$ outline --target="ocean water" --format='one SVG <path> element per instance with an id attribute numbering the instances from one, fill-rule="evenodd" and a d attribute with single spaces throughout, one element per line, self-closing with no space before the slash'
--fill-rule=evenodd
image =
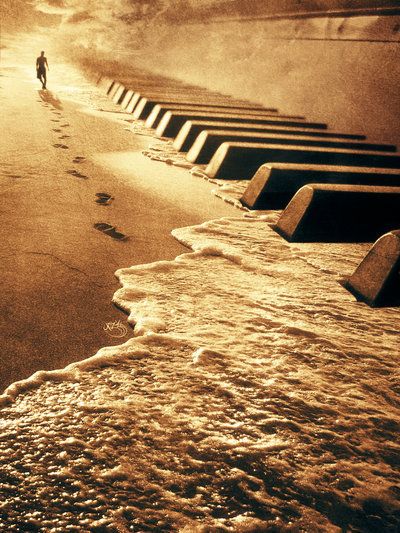
<path id="1" fill-rule="evenodd" d="M 353 272 L 370 245 L 289 244 L 271 229 L 280 212 L 246 212 L 238 209 L 236 217 L 210 221 L 199 226 L 175 229 L 174 235 L 189 251 L 173 260 L 138 266 L 122 265 L 116 273 L 121 285 L 113 301 L 127 313 L 135 335 L 122 346 L 105 347 L 94 356 L 54 372 L 38 372 L 29 379 L 11 385 L 0 399 L 0 531 L 91 532 L 319 532 L 398 532 L 400 527 L 399 431 L 400 427 L 399 393 L 400 309 L 372 309 L 356 300 L 338 282 Z M 72 95 L 97 109 L 105 102 L 86 84 Z M 215 191 L 227 201 L 236 200 L 243 185 L 217 182 Z"/>
<path id="2" fill-rule="evenodd" d="M 288 245 L 270 227 L 274 214 L 211 221 L 200 226 L 175 230 L 175 237 L 193 249 L 175 260 L 117 270 L 122 287 L 113 298 L 128 314 L 136 336 L 120 347 L 104 348 L 96 356 L 58 371 L 37 373 L 31 379 L 11 386 L 3 397 L 0 450 L 2 466 L 0 516 L 0 530 L 16 531 L 397 531 L 400 517 L 398 464 L 399 460 L 399 346 L 397 309 L 371 309 L 353 299 L 338 283 L 339 277 L 350 273 L 365 251 L 365 246 Z"/>

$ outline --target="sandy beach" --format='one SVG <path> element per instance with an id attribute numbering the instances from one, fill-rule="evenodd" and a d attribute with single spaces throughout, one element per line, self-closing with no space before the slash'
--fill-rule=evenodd
<path id="1" fill-rule="evenodd" d="M 50 63 L 48 91 L 42 93 L 25 58 L 29 53 L 21 40 L 7 42 L 1 79 L 2 122 L 7 133 L 1 147 L 2 235 L 2 385 L 0 429 L 0 530 L 5 532 L 98 533 L 153 532 L 396 533 L 400 527 L 399 430 L 399 308 L 372 309 L 354 298 L 339 282 L 351 274 L 369 249 L 371 244 L 288 243 L 272 229 L 280 212 L 246 212 L 233 206 L 244 184 L 211 183 L 185 169 L 148 158 L 154 138 L 131 132 L 128 118 L 72 66 Z"/>
<path id="2" fill-rule="evenodd" d="M 188 177 L 181 169 L 161 168 L 140 154 L 149 145 L 149 138 L 134 135 L 125 129 L 130 125 L 126 116 L 71 66 L 55 65 L 49 74 L 48 91 L 41 90 L 39 81 L 32 77 L 34 67 L 24 63 L 24 43 L 12 41 L 3 53 L 1 85 L 1 118 L 4 135 L 1 144 L 2 209 L 1 214 L 2 240 L 2 348 L 0 386 L 2 390 L 13 382 L 28 377 L 37 370 L 55 369 L 93 354 L 104 345 L 120 343 L 131 335 L 130 328 L 123 328 L 124 335 L 114 338 L 107 325 L 121 320 L 126 325 L 126 317 L 111 304 L 112 295 L 119 286 L 113 272 L 120 267 L 173 258 L 186 250 L 170 234 L 173 228 L 204 222 L 208 219 L 235 213 L 234 209 L 215 199 L 210 193 L 211 186 L 200 180 Z M 129 238 L 124 241 L 110 237 L 93 227 L 100 223 L 110 224 Z M 200 201 L 192 204 L 193 191 Z"/>

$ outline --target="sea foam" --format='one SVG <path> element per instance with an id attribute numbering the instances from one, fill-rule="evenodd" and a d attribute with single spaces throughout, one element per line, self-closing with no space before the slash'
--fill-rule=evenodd
<path id="1" fill-rule="evenodd" d="M 0 529 L 7 531 L 194 531 L 281 532 L 397 531 L 399 527 L 399 503 L 400 485 L 398 472 L 400 416 L 399 405 L 399 308 L 372 309 L 357 301 L 338 283 L 340 277 L 350 274 L 367 250 L 367 245 L 288 244 L 271 229 L 278 212 L 244 214 L 238 211 L 238 216 L 174 230 L 174 236 L 191 250 L 173 260 L 119 269 L 116 274 L 122 284 L 113 300 L 127 312 L 136 335 L 120 346 L 105 347 L 92 357 L 53 372 L 38 372 L 29 379 L 12 384 L 1 398 L 0 481 Z M 237 194 L 234 190 L 221 187 L 223 194 Z M 91 98 L 84 92 L 84 101 L 89 104 Z"/>
<path id="2" fill-rule="evenodd" d="M 85 528 L 88 521 L 113 529 L 120 523 L 129 530 L 208 530 L 237 531 L 278 530 L 335 531 L 347 527 L 396 531 L 398 517 L 397 436 L 400 424 L 398 405 L 398 309 L 373 310 L 351 298 L 331 273 L 355 266 L 362 251 L 357 245 L 350 256 L 347 245 L 341 250 L 347 261 L 339 262 L 340 246 L 330 259 L 324 254 L 321 269 L 318 245 L 304 247 L 286 244 L 263 220 L 253 216 L 216 220 L 197 227 L 176 229 L 175 236 L 198 251 L 179 256 L 176 260 L 122 269 L 116 272 L 123 286 L 115 295 L 115 302 L 128 311 L 139 335 L 119 347 L 104 348 L 96 356 L 55 373 L 39 373 L 24 385 L 16 384 L 7 391 L 8 406 L 3 407 L 3 423 L 6 430 L 0 449 L 8 479 L 18 481 L 18 491 L 27 500 L 44 484 L 56 488 L 41 490 L 39 500 L 30 500 L 29 509 L 39 513 L 27 519 L 27 504 L 18 498 L 14 481 L 7 481 L 4 508 L 8 517 L 3 524 L 40 522 L 46 530 L 53 519 L 61 527 Z M 20 477 L 21 468 L 30 470 L 29 478 Z"/>

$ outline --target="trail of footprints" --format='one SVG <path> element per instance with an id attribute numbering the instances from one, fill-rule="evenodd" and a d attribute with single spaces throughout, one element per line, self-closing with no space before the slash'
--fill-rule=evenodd
<path id="1" fill-rule="evenodd" d="M 69 169 L 71 170 L 67 170 L 66 173 L 82 179 L 86 179 L 90 178 L 86 175 L 74 169 Z M 73 163 L 78 164 L 83 163 L 86 159 L 85 157 L 81 156 L 75 156 L 75 157 L 72 161 Z"/>
<path id="2" fill-rule="evenodd" d="M 118 232 L 116 227 L 108 223 L 100 222 L 94 224 L 94 228 L 112 238 L 116 240 L 122 241 L 126 241 L 129 237 L 123 233 L 119 231 Z M 103 192 L 99 192 L 95 194 L 96 198 L 95 202 L 101 205 L 108 206 L 114 199 L 110 194 Z"/>
<path id="3" fill-rule="evenodd" d="M 99 222 L 94 224 L 94 228 L 115 240 L 122 241 L 126 241 L 129 237 L 123 233 L 117 230 L 117 228 L 111 224 L 103 222 Z M 113 196 L 105 192 L 96 192 L 95 195 L 95 202 L 100 205 L 105 206 L 109 206 L 115 198 Z M 85 175 L 74 169 L 71 169 L 66 171 L 69 174 L 82 179 L 89 179 L 89 177 Z M 73 160 L 74 163 L 79 164 L 83 163 L 85 161 L 85 157 L 81 156 L 76 156 Z"/>
<path id="4" fill-rule="evenodd" d="M 59 127 L 52 128 L 52 132 L 59 133 L 63 133 L 63 130 L 59 128 L 70 127 L 69 123 L 60 124 L 61 121 L 65 119 L 60 111 L 53 109 L 49 109 L 55 118 L 49 120 L 54 123 Z M 60 149 L 65 149 L 63 150 L 69 149 L 69 146 L 63 143 L 56 143 L 51 146 Z M 59 140 L 64 140 L 71 137 L 68 135 L 63 135 L 59 136 Z M 50 106 L 49 104 L 40 100 L 43 107 L 49 108 Z M 83 176 L 77 176 L 82 178 Z"/>
<path id="5" fill-rule="evenodd" d="M 126 241 L 129 237 L 123 233 L 117 230 L 117 228 L 111 224 L 103 222 L 94 223 L 94 228 L 115 240 L 122 241 Z M 61 119 L 65 119 L 60 112 L 53 109 L 51 111 L 56 118 L 50 120 L 59 126 L 51 130 L 56 133 L 61 133 L 64 131 L 59 128 L 66 128 L 70 126 L 68 122 L 61 124 L 60 125 Z M 94 194 L 96 195 L 95 201 L 98 205 L 105 206 L 109 206 L 114 199 L 110 194 L 103 192 L 99 192 Z M 68 169 L 66 173 L 80 179 L 89 179 L 89 177 L 75 169 Z M 81 164 L 85 162 L 86 158 L 80 155 L 73 157 L 72 162 L 76 164 Z M 60 143 L 54 143 L 53 147 L 61 149 L 69 149 L 68 145 Z M 59 136 L 60 141 L 71 137 L 70 135 L 64 134 Z M 43 106 L 48 108 L 49 104 L 42 101 L 38 100 Z M 9 174 L 10 177 L 18 178 L 23 176 Z"/>

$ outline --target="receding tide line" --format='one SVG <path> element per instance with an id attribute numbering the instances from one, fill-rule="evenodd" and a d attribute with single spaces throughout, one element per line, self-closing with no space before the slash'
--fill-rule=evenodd
<path id="1" fill-rule="evenodd" d="M 104 367 L 110 365 L 115 365 L 117 356 L 119 361 L 146 356 L 148 352 L 145 347 L 151 337 L 153 339 L 158 335 L 149 333 L 145 336 L 138 339 L 134 338 L 121 345 L 101 348 L 96 354 L 88 358 L 78 362 L 72 363 L 64 368 L 50 371 L 38 371 L 28 378 L 15 382 L 8 387 L 0 397 L 0 407 L 11 405 L 19 394 L 39 388 L 44 382 L 72 382 L 78 380 L 80 372 Z"/>
<path id="2" fill-rule="evenodd" d="M 44 382 L 50 382 L 77 381 L 80 372 L 113 364 L 118 360 L 122 361 L 137 356 L 144 356 L 149 353 L 144 348 L 147 343 L 147 339 L 157 337 L 158 334 L 154 333 L 153 329 L 158 329 L 156 321 L 148 321 L 148 327 L 142 322 L 139 328 L 133 324 L 135 337 L 120 345 L 105 347 L 101 348 L 97 353 L 92 356 L 77 362 L 72 363 L 61 369 L 49 370 L 41 370 L 36 372 L 29 377 L 15 382 L 8 386 L 0 396 L 0 407 L 4 407 L 13 403 L 19 394 L 39 388 Z M 74 163 L 81 163 L 85 161 L 85 157 L 81 156 L 76 156 L 73 160 Z M 75 171 L 69 171 L 67 172 L 82 178 L 88 177 Z M 225 257 L 232 262 L 233 259 L 232 255 L 227 253 Z M 194 252 L 189 252 L 181 255 L 188 256 L 191 254 L 197 254 L 200 252 L 196 251 Z M 165 263 L 172 263 L 179 260 L 179 256 L 174 259 Z M 162 334 L 159 339 L 169 338 L 167 334 Z M 144 264 L 137 266 L 143 268 L 150 267 Z M 159 262 L 153 262 L 150 266 L 156 266 Z M 97 111 L 95 115 L 101 115 Z M 225 255 L 222 251 L 220 255 Z"/>
<path id="3" fill-rule="evenodd" d="M 61 369 L 37 371 L 28 378 L 14 382 L 0 395 L 0 407 L 10 406 L 20 394 L 37 389 L 45 382 L 69 382 L 78 381 L 81 372 L 116 364 L 134 358 L 147 356 L 150 351 L 145 347 L 155 339 L 177 341 L 176 335 L 172 337 L 166 333 L 158 333 L 158 331 L 166 329 L 166 324 L 156 318 L 144 317 L 135 319 L 130 316 L 127 321 L 134 327 L 134 337 L 120 345 L 104 347 L 91 357 L 72 363 Z M 183 258 L 216 255 L 223 257 L 229 261 L 242 264 L 242 258 L 233 254 L 222 245 L 211 247 L 205 245 L 203 249 L 201 246 L 191 247 L 193 251 L 178 255 L 173 261 L 157 261 L 152 263 L 139 265 L 132 267 L 136 270 L 143 269 L 155 269 L 161 266 L 179 264 Z M 113 302 L 123 310 L 127 310 L 124 305 L 115 300 L 119 290 L 114 294 Z M 193 227 L 199 228 L 215 222 L 215 219 Z M 222 218 L 216 220 L 234 220 L 234 218 Z M 118 277 L 119 269 L 115 275 Z M 200 349 L 197 345 L 196 352 Z M 261 215 L 260 219 L 265 219 Z M 251 268 L 251 264 L 246 266 Z"/>
<path id="4" fill-rule="evenodd" d="M 45 382 L 53 382 L 74 381 L 78 379 L 81 372 L 88 370 L 110 365 L 114 365 L 118 361 L 146 356 L 150 351 L 145 347 L 151 339 L 158 338 L 158 334 L 154 333 L 150 327 L 146 328 L 143 320 L 140 327 L 135 329 L 135 337 L 120 345 L 100 348 L 96 354 L 82 360 L 70 364 L 61 369 L 49 370 L 40 370 L 34 373 L 30 377 L 16 381 L 7 387 L 0 396 L 0 407 L 11 405 L 20 394 L 37 389 Z M 108 109 L 99 110 L 88 107 L 84 91 L 84 100 L 79 102 L 83 104 L 82 113 L 104 118 L 110 121 L 119 123 L 123 127 L 127 124 L 121 120 L 121 112 L 116 109 L 110 113 Z M 44 94 L 39 93 L 40 98 L 43 94 L 45 98 L 52 97 L 51 103 L 56 107 L 61 105 L 61 101 L 56 97 L 47 91 Z M 61 132 L 60 128 L 67 128 L 71 125 L 65 122 L 60 125 L 59 113 L 56 118 L 50 120 L 58 124 L 57 131 Z M 87 160 L 83 155 L 77 155 L 71 161 L 75 164 L 82 164 Z M 87 179 L 87 176 L 75 170 L 66 171 L 76 177 Z M 66 145 L 59 144 L 55 147 L 66 149 Z M 59 137 L 61 139 L 71 137 L 66 134 Z M 38 101 L 48 105 L 41 97 Z M 159 338 L 166 339 L 168 335 L 164 334 Z M 157 325 L 154 320 L 151 327 Z M 152 321 L 146 321 L 149 326 Z M 126 114 L 127 119 L 132 115 Z M 5 163 L 5 167 L 12 165 Z"/>

